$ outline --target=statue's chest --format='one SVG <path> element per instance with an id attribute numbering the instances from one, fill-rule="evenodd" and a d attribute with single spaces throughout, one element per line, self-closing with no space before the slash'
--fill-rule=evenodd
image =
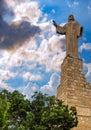
<path id="1" fill-rule="evenodd" d="M 70 23 L 67 25 L 66 32 L 68 35 L 73 35 L 74 33 L 74 36 L 77 32 L 77 25 L 74 23 Z"/>

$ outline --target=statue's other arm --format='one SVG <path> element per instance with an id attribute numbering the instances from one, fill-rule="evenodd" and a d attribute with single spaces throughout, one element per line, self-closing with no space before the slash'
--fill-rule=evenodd
<path id="1" fill-rule="evenodd" d="M 77 36 L 78 38 L 82 36 L 83 31 L 83 27 L 81 26 L 80 25 L 76 20 L 75 24 L 74 24 L 77 32 Z"/>
<path id="2" fill-rule="evenodd" d="M 83 31 L 83 27 L 81 25 L 80 29 L 81 27 L 80 32 L 80 36 L 82 36 Z"/>
<path id="3" fill-rule="evenodd" d="M 66 34 L 66 31 L 65 26 L 61 27 L 63 26 L 59 26 L 53 19 L 53 24 L 56 28 L 56 32 L 60 34 Z"/>

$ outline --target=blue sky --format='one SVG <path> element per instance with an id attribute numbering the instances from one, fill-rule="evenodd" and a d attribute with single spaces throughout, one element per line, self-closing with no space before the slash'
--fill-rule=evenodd
<path id="1" fill-rule="evenodd" d="M 18 90 L 24 94 L 29 98 L 35 91 L 41 91 L 50 95 L 56 95 L 57 86 L 60 84 L 61 65 L 66 54 L 65 49 L 65 36 L 57 34 L 54 26 L 53 25 L 52 20 L 54 19 L 59 25 L 67 23 L 69 14 L 73 14 L 75 18 L 83 27 L 83 36 L 79 40 L 78 47 L 79 45 L 79 57 L 84 60 L 83 68 L 83 72 L 89 83 L 91 83 L 91 0 L 87 0 L 83 2 L 82 0 L 56 0 L 58 1 L 52 0 L 14 0 L 16 1 L 10 0 L 1 0 L 0 3 L 0 40 L 0 88 L 8 89 L 9 91 Z"/>

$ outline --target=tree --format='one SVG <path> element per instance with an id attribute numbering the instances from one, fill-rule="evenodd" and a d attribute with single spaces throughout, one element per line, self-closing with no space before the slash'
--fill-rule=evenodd
<path id="1" fill-rule="evenodd" d="M 1 123 L 0 125 L 3 130 L 4 130 L 4 127 L 5 129 L 7 125 L 7 130 L 9 129 L 10 130 L 19 130 L 17 129 L 21 130 L 19 129 L 24 130 L 29 130 L 25 128 L 29 128 L 26 126 L 28 126 L 27 121 L 29 119 L 28 116 L 31 110 L 30 101 L 27 99 L 24 98 L 26 97 L 17 91 L 15 91 L 11 93 L 6 90 L 2 90 L 4 91 L 0 92 L 0 99 L 1 97 L 0 104 L 0 123 Z"/>
<path id="2" fill-rule="evenodd" d="M 55 101 L 55 103 L 50 105 L 49 107 L 49 105 L 44 107 L 44 109 L 42 111 L 42 119 L 41 117 L 42 121 L 41 119 L 42 124 L 43 124 L 48 128 L 45 130 L 69 130 L 75 126 L 77 126 L 78 121 L 77 116 L 76 108 L 74 107 L 69 108 L 68 105 L 64 105 L 62 101 L 55 99 L 54 103 Z"/>
<path id="3" fill-rule="evenodd" d="M 22 129 L 20 128 L 25 129 L 21 127 L 25 126 L 26 122 L 26 119 L 29 112 L 31 111 L 30 103 L 31 102 L 27 99 L 24 98 L 26 97 L 17 91 L 13 91 L 15 92 L 11 93 L 11 96 L 10 101 L 11 105 L 9 111 L 10 115 L 9 116 L 11 120 L 11 124 L 13 125 L 13 128 L 14 126 L 17 130 L 19 126 L 19 129 Z"/>
<path id="4" fill-rule="evenodd" d="M 68 107 L 68 105 L 65 105 L 62 101 L 57 99 L 53 96 L 49 96 L 40 92 L 35 92 L 33 96 L 31 97 L 31 101 L 25 98 L 26 97 L 17 91 L 15 91 L 11 93 L 6 90 L 2 90 L 4 91 L 0 92 L 0 124 L 1 130 L 39 130 L 69 130 L 74 127 L 77 126 L 78 121 L 76 109 L 75 107 Z"/>
<path id="5" fill-rule="evenodd" d="M 40 129 L 40 130 L 44 129 L 45 130 L 69 130 L 74 127 L 77 126 L 78 122 L 77 114 L 76 109 L 75 107 L 70 107 L 69 109 L 68 105 L 63 105 L 65 104 L 61 101 L 57 99 L 53 96 L 50 96 L 44 95 L 40 92 L 36 92 L 33 96 L 33 100 L 31 105 L 32 107 L 32 112 L 33 112 L 35 117 L 34 126 L 33 128 L 35 128 L 34 130 Z"/>

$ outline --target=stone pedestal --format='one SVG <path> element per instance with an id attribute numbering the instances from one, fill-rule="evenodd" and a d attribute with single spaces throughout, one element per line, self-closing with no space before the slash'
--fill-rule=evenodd
<path id="1" fill-rule="evenodd" d="M 58 99 L 62 99 L 65 103 L 71 106 L 76 106 L 78 115 L 78 120 L 79 122 L 77 127 L 72 130 L 91 130 L 91 86 L 90 84 L 86 82 L 86 79 L 83 73 L 83 61 L 81 59 L 73 57 L 67 56 L 64 60 L 61 67 L 62 67 L 61 70 L 62 70 L 61 73 L 61 77 L 60 84 L 57 89 L 57 97 Z"/>

